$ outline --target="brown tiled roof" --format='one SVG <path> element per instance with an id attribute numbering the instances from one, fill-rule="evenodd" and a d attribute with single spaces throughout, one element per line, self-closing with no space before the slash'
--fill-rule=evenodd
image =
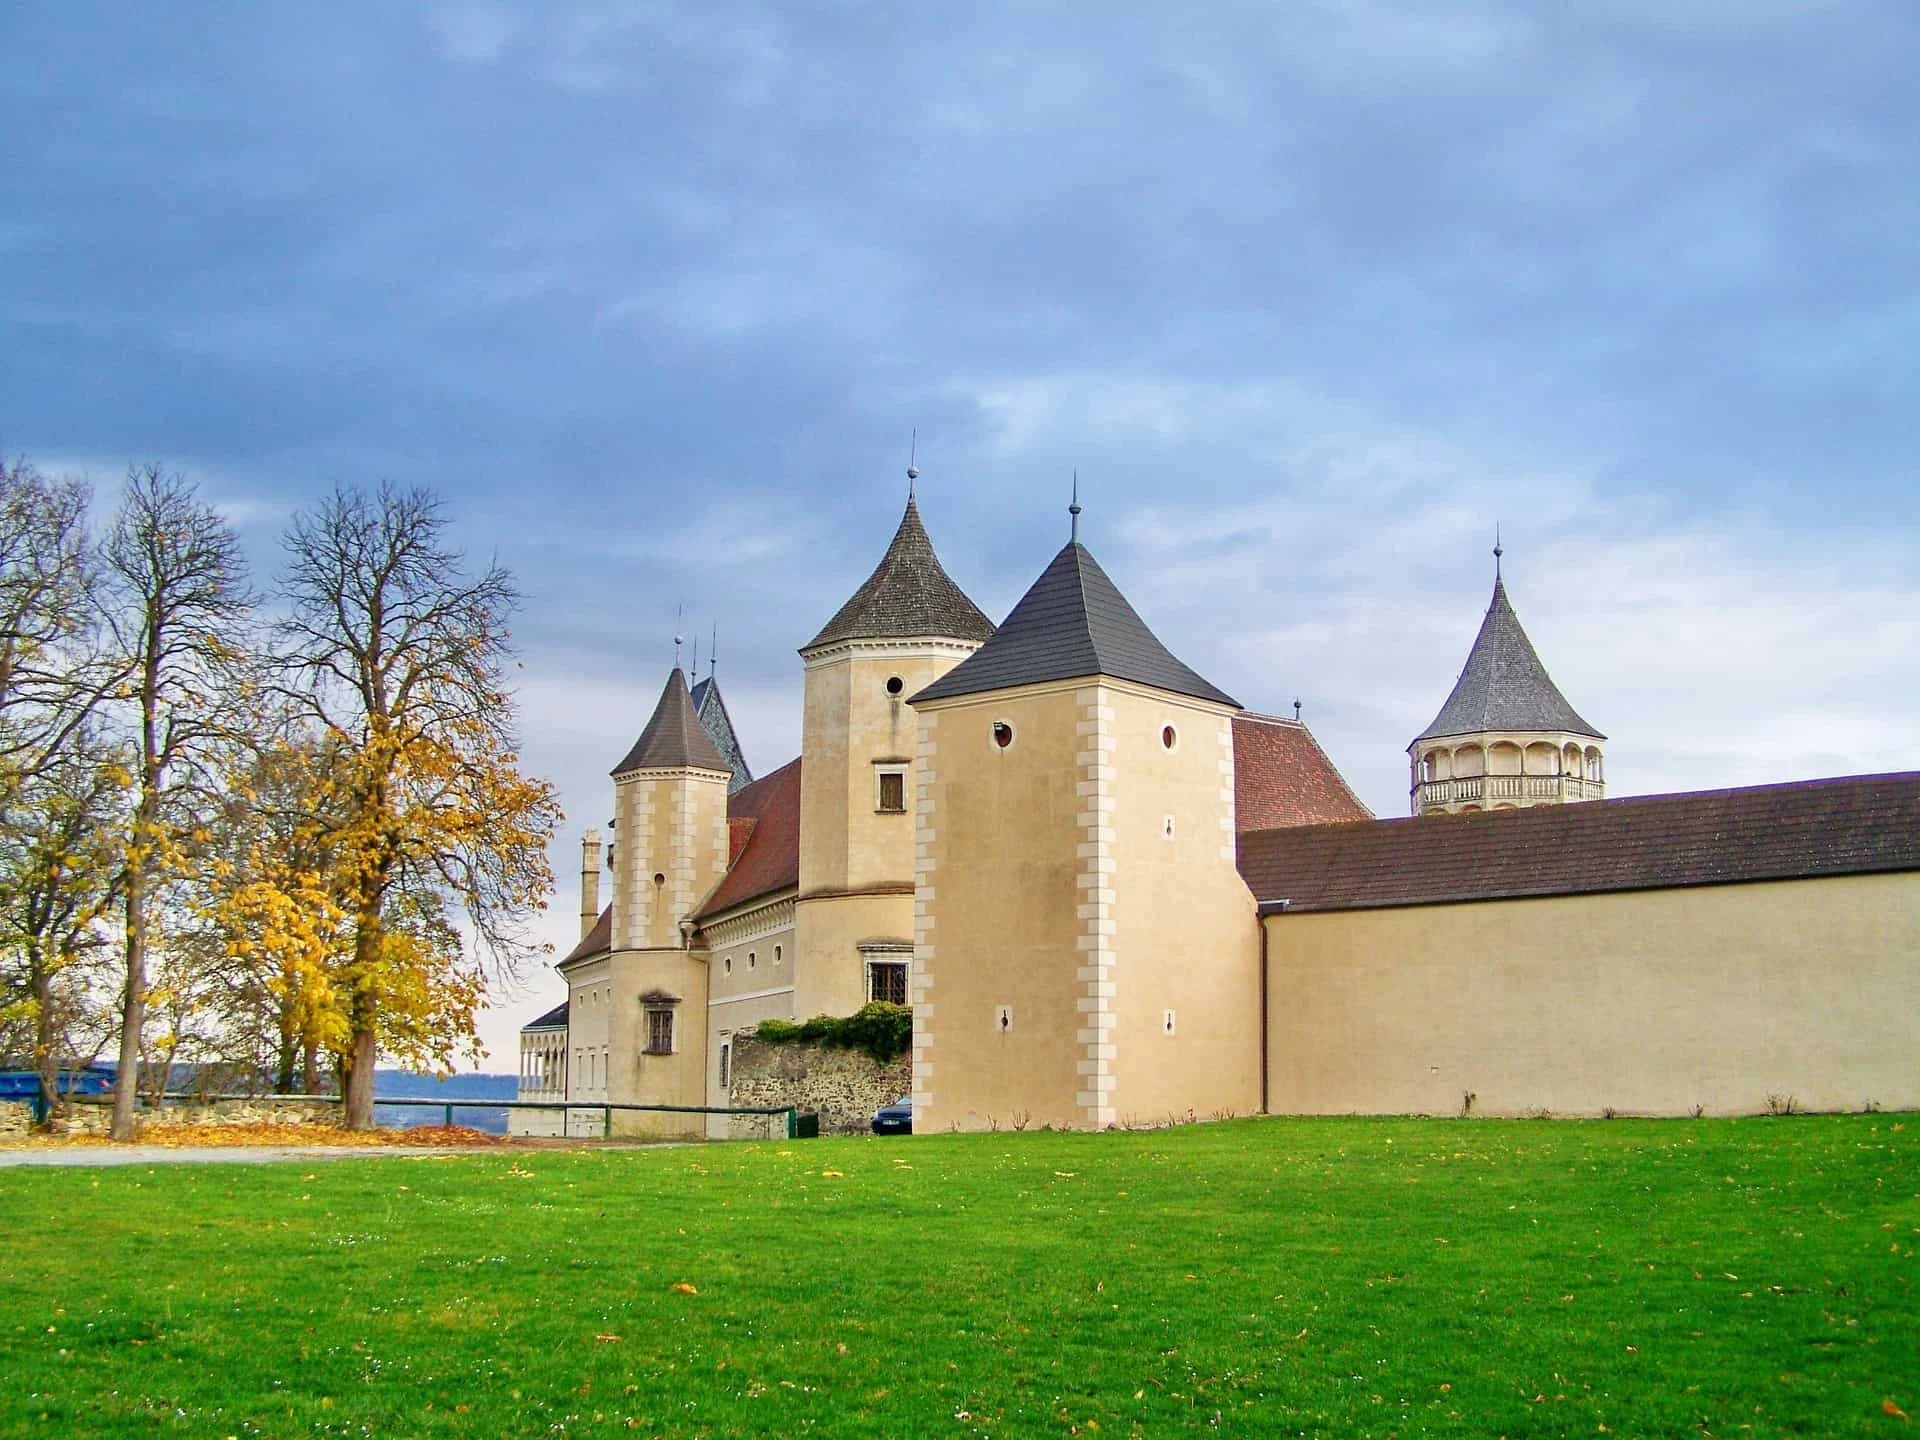
<path id="1" fill-rule="evenodd" d="M 1372 812 L 1361 802 L 1303 723 L 1247 712 L 1233 718 L 1236 829 L 1243 831 L 1372 819 Z"/>
<path id="2" fill-rule="evenodd" d="M 801 652 L 850 639 L 930 636 L 982 641 L 993 633 L 993 625 L 949 576 L 940 563 L 922 523 L 915 500 L 911 495 L 895 534 L 877 568 Z"/>
<path id="3" fill-rule="evenodd" d="M 615 777 L 637 769 L 700 769 L 732 774 L 732 766 L 715 745 L 696 713 L 683 671 L 676 665 L 671 671 L 653 713 L 627 755 L 611 772 Z"/>
<path id="4" fill-rule="evenodd" d="M 1385 821 L 1266 830 L 1239 835 L 1239 869 L 1263 908 L 1285 898 L 1289 911 L 1328 911 L 1844 875 L 1920 869 L 1920 772 L 1836 778 L 1767 786 Z"/>
<path id="5" fill-rule="evenodd" d="M 739 791 L 729 799 L 730 829 L 745 819 L 753 824 L 734 864 L 696 912 L 696 919 L 703 919 L 781 889 L 797 887 L 799 875 L 800 806 L 802 760 L 797 759 Z"/>
<path id="6" fill-rule="evenodd" d="M 612 907 L 610 903 L 601 912 L 595 924 L 573 949 L 557 965 L 562 966 L 610 951 L 612 931 Z"/>

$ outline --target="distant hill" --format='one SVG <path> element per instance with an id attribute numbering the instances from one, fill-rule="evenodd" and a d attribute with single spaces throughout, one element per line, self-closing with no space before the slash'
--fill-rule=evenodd
<path id="1" fill-rule="evenodd" d="M 375 1079 L 375 1124 L 396 1128 L 444 1124 L 445 1110 L 428 1106 L 385 1106 L 378 1102 L 387 1099 L 423 1099 L 449 1101 L 493 1100 L 510 1102 L 517 1093 L 518 1078 L 513 1075 L 483 1074 L 459 1074 L 444 1078 L 390 1069 L 379 1069 Z M 507 1126 L 506 1109 L 456 1107 L 452 1113 L 453 1123 L 495 1134 L 505 1134 Z"/>

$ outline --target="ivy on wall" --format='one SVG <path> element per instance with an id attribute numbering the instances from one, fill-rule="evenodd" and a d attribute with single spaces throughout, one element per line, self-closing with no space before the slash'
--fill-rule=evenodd
<path id="1" fill-rule="evenodd" d="M 912 1010 L 907 1006 L 875 1000 L 848 1017 L 817 1016 L 799 1023 L 770 1019 L 757 1023 L 758 1038 L 772 1044 L 814 1043 L 834 1048 L 862 1050 L 878 1063 L 887 1063 L 909 1052 L 912 1039 Z"/>

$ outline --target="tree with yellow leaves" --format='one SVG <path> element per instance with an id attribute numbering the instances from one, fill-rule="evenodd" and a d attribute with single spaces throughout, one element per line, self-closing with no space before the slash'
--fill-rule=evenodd
<path id="1" fill-rule="evenodd" d="M 274 661 L 275 687 L 331 750 L 322 824 L 332 889 L 351 936 L 351 952 L 336 980 L 345 1036 L 336 1038 L 349 1126 L 371 1126 L 375 1066 L 382 1052 L 404 1063 L 449 1065 L 458 1051 L 474 1045 L 474 1026 L 489 974 L 510 973 L 537 948 L 527 928 L 553 888 L 545 850 L 561 816 L 552 786 L 520 771 L 514 702 L 504 677 L 511 656 L 508 623 L 521 598 L 510 574 L 495 562 L 471 575 L 464 556 L 447 542 L 445 513 L 430 492 L 382 486 L 373 493 L 345 488 L 295 518 L 283 542 L 287 555 Z"/>

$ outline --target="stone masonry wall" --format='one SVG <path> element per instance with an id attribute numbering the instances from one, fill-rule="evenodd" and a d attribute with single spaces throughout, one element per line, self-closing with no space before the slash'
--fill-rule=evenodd
<path id="1" fill-rule="evenodd" d="M 142 1134 L 185 1126 L 267 1123 L 298 1125 L 316 1124 L 338 1126 L 344 1122 L 340 1102 L 325 1098 L 273 1099 L 237 1097 L 228 1099 L 170 1104 L 158 1111 L 141 1110 L 138 1115 Z M 105 1135 L 110 1129 L 112 1109 L 110 1097 L 73 1097 L 64 1129 L 68 1134 Z M 26 1133 L 31 1126 L 31 1106 L 25 1102 L 0 1103 L 0 1136 Z"/>
<path id="2" fill-rule="evenodd" d="M 811 1044 L 775 1044 L 763 1041 L 750 1029 L 734 1033 L 729 1082 L 729 1106 L 790 1106 L 819 1113 L 821 1134 L 866 1133 L 873 1112 L 911 1092 L 911 1057 L 906 1054 L 882 1065 L 860 1050 L 830 1048 Z M 733 1116 L 730 1132 L 737 1136 L 761 1136 L 767 1131 L 760 1116 Z"/>

